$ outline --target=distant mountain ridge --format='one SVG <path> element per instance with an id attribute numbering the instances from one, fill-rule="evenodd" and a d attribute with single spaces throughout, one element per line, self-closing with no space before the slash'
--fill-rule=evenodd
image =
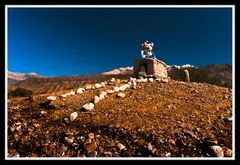
<path id="1" fill-rule="evenodd" d="M 118 78 L 128 78 L 132 76 L 133 72 L 133 67 L 123 67 L 106 72 L 93 74 L 85 74 L 77 76 L 63 76 L 47 77 L 40 75 L 36 73 L 30 73 L 26 74 L 20 73 L 8 72 L 8 86 L 12 88 L 21 87 L 32 90 L 37 91 L 37 93 L 53 92 L 55 91 L 74 88 L 78 87 L 87 83 L 102 81 L 104 81 L 113 77 Z M 172 79 L 181 81 L 185 81 L 184 78 L 184 71 L 186 68 L 189 72 L 191 82 L 202 82 L 232 88 L 232 64 L 213 64 L 200 67 L 197 67 L 193 65 L 187 64 L 182 66 L 172 65 L 167 65 L 168 76 Z"/>
<path id="2" fill-rule="evenodd" d="M 41 75 L 34 72 L 26 73 L 27 74 L 23 73 L 15 72 L 8 71 L 8 85 L 13 85 L 17 84 L 17 83 L 27 79 L 36 78 L 43 78 L 45 77 Z"/>
<path id="3" fill-rule="evenodd" d="M 125 74 L 133 74 L 133 67 L 120 67 L 122 68 L 115 69 L 111 71 L 105 72 L 101 73 L 105 75 L 110 75 Z"/>
<path id="4" fill-rule="evenodd" d="M 31 78 L 42 78 L 45 77 L 41 75 L 34 72 L 26 73 L 27 74 L 21 73 L 8 71 L 8 78 L 16 80 L 23 80 Z"/>

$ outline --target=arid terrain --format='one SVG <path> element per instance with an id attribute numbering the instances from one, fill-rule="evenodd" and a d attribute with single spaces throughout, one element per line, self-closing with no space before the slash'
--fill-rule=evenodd
<path id="1" fill-rule="evenodd" d="M 81 86 L 87 90 L 81 93 L 76 92 L 79 87 L 63 91 L 44 94 L 36 94 L 31 97 L 14 97 L 8 99 L 7 112 L 8 122 L 7 129 L 8 157 L 77 157 L 123 157 L 127 158 L 132 157 L 168 157 L 173 158 L 199 157 L 203 158 L 214 157 L 232 157 L 233 143 L 233 137 L 232 126 L 233 122 L 232 99 L 232 89 L 204 83 L 177 81 L 171 79 L 167 81 L 160 81 L 149 79 L 145 82 L 138 82 L 136 79 L 136 85 L 128 79 L 123 79 L 119 81 L 106 80 L 105 85 L 96 89 L 86 89 L 86 86 Z M 91 102 L 94 103 L 94 108 L 87 109 L 83 108 L 84 105 Z M 93 98 L 96 96 L 100 96 L 102 91 L 110 90 L 99 100 Z M 129 83 L 125 90 L 119 91 L 115 88 Z M 54 96 L 57 98 L 48 101 L 47 96 Z M 60 95 L 73 91 L 73 93 L 64 97 Z M 70 118 L 71 114 L 75 112 L 76 118 Z"/>

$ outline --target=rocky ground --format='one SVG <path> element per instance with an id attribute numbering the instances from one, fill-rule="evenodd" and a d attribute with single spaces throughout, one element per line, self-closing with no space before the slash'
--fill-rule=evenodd
<path id="1" fill-rule="evenodd" d="M 95 100 L 94 108 L 89 110 L 82 108 L 86 103 L 94 102 L 93 98 L 101 92 L 129 82 L 129 80 L 118 82 L 108 82 L 105 87 L 97 89 L 89 89 L 80 94 L 74 94 L 61 99 L 60 95 L 63 93 L 58 93 L 35 95 L 31 98 L 8 98 L 8 122 L 7 129 L 8 157 L 99 157 L 122 157 L 126 158 L 133 157 L 168 157 L 172 158 L 199 157 L 232 157 L 232 139 L 233 135 L 232 128 L 232 89 L 221 87 L 203 83 L 188 83 L 180 81 L 170 80 L 167 82 L 156 81 L 150 82 L 137 82 L 137 86 L 128 88 L 126 90 L 107 94 L 103 99 L 98 102 Z M 56 96 L 56 100 L 47 102 L 47 96 Z M 76 118 L 70 117 L 73 112 L 75 112 Z M 120 93 L 126 94 L 124 96 L 118 95 Z"/>

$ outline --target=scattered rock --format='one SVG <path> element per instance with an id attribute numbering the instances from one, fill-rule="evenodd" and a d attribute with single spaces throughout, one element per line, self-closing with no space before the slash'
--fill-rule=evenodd
<path id="1" fill-rule="evenodd" d="M 78 88 L 77 90 L 77 94 L 81 94 L 85 92 L 85 89 L 83 88 Z"/>
<path id="2" fill-rule="evenodd" d="M 48 95 L 47 100 L 53 101 L 56 100 L 56 97 L 54 96 L 49 96 Z"/>
<path id="3" fill-rule="evenodd" d="M 88 103 L 84 105 L 83 106 L 82 108 L 86 111 L 92 111 L 94 108 L 94 104 L 92 103 Z"/>
<path id="4" fill-rule="evenodd" d="M 112 157 L 112 153 L 110 151 L 106 151 L 105 150 L 104 155 L 111 157 Z"/>
<path id="5" fill-rule="evenodd" d="M 118 92 L 117 97 L 124 98 L 125 96 L 125 94 L 123 93 L 119 93 Z"/>
<path id="6" fill-rule="evenodd" d="M 94 98 L 93 103 L 96 104 L 97 104 L 100 100 L 99 96 L 94 96 Z"/>
<path id="7" fill-rule="evenodd" d="M 91 151 L 87 153 L 87 156 L 90 157 L 97 157 L 98 156 L 98 152 L 96 151 Z"/>
<path id="8" fill-rule="evenodd" d="M 72 114 L 71 112 L 70 119 L 71 123 L 73 121 L 77 118 L 78 114 L 77 112 L 73 112 Z"/>
<path id="9" fill-rule="evenodd" d="M 125 149 L 125 146 L 123 144 L 119 143 L 118 142 L 117 147 L 121 150 Z"/>
<path id="10" fill-rule="evenodd" d="M 228 157 L 232 157 L 232 150 L 230 149 L 226 149 L 224 152 L 224 156 Z"/>
<path id="11" fill-rule="evenodd" d="M 100 84 L 96 83 L 95 86 L 96 89 L 102 88 L 102 84 Z"/>
<path id="12" fill-rule="evenodd" d="M 93 151 L 97 149 L 97 145 L 96 142 L 93 142 L 93 143 L 86 145 L 85 149 L 88 153 L 89 152 Z"/>
<path id="13" fill-rule="evenodd" d="M 70 145 L 72 144 L 74 140 L 68 137 L 65 137 L 65 141 Z"/>
<path id="14" fill-rule="evenodd" d="M 89 133 L 88 136 L 90 139 L 94 139 L 94 133 Z"/>
<path id="15" fill-rule="evenodd" d="M 147 79 L 150 81 L 148 82 L 153 82 L 155 80 L 152 78 Z"/>
<path id="16" fill-rule="evenodd" d="M 223 151 L 221 147 L 216 145 L 212 145 L 214 146 L 210 146 L 210 148 L 213 152 L 216 157 L 223 157 L 224 155 Z"/>

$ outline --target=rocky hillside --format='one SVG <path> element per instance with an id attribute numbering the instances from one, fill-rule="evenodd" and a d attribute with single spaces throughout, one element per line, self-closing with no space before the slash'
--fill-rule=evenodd
<path id="1" fill-rule="evenodd" d="M 36 74 L 21 74 L 15 77 L 9 74 L 8 80 L 9 90 L 13 90 L 19 87 L 31 90 L 36 94 L 56 92 L 69 89 L 76 88 L 87 83 L 93 82 L 92 83 L 111 79 L 112 77 L 119 78 L 128 78 L 132 75 L 133 71 L 133 67 L 124 67 L 116 69 L 110 71 L 101 73 L 93 74 L 85 74 L 77 76 L 68 76 L 46 77 L 42 78 L 43 76 Z M 186 68 L 189 72 L 191 81 L 194 82 L 203 82 L 225 87 L 232 87 L 232 66 L 229 64 L 219 64 L 209 65 L 202 67 L 196 67 L 192 65 L 186 64 L 188 65 L 178 66 L 174 65 L 168 67 L 168 74 L 171 79 L 184 81 L 184 71 Z"/>
<path id="2" fill-rule="evenodd" d="M 228 64 L 211 64 L 213 65 L 208 65 L 201 67 L 196 67 L 192 66 L 188 67 L 174 67 L 169 68 L 168 73 L 168 74 L 172 79 L 179 80 L 184 80 L 184 70 L 186 69 L 189 71 L 190 79 L 193 82 L 202 82 L 209 83 L 215 85 L 226 87 L 232 87 L 232 65 Z"/>
<path id="3" fill-rule="evenodd" d="M 106 80 L 108 80 L 114 77 L 115 78 L 128 78 L 132 75 L 130 74 L 82 74 L 84 75 L 74 76 L 58 76 L 54 77 L 36 78 L 26 79 L 21 81 L 17 81 L 17 83 L 11 84 L 13 85 L 9 84 L 9 89 L 10 91 L 15 89 L 19 87 L 22 88 L 33 91 L 35 95 L 36 94 L 39 94 L 55 92 L 67 90 L 79 87 L 88 83 L 94 83 Z"/>
<path id="4" fill-rule="evenodd" d="M 232 108 L 232 89 L 212 85 L 205 83 L 197 83 L 193 82 L 189 83 L 174 80 L 160 79 L 155 80 L 150 78 L 141 80 L 129 79 L 124 79 L 120 81 L 116 81 L 113 79 L 96 84 L 87 84 L 83 86 L 59 92 L 35 95 L 31 98 L 12 98 L 8 99 L 8 117 L 7 122 L 8 138 L 8 157 L 63 157 L 61 158 L 69 157 L 88 158 L 95 157 L 114 158 L 121 157 L 126 158 L 133 157 L 152 158 L 150 157 L 167 158 L 187 158 L 192 157 L 202 159 L 212 157 L 232 157 L 233 142 L 232 125 L 234 122 L 232 117 L 233 113 Z"/>

